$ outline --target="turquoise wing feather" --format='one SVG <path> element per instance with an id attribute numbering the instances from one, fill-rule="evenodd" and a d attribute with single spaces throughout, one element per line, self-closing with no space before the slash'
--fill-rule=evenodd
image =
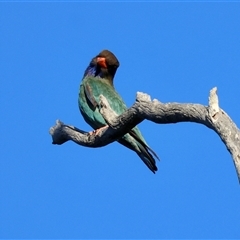
<path id="1" fill-rule="evenodd" d="M 99 98 L 101 94 L 106 97 L 110 105 L 111 109 L 115 111 L 118 116 L 128 109 L 127 107 L 119 94 L 115 90 L 109 82 L 102 78 L 90 76 L 86 76 L 83 80 L 80 86 L 79 97 L 78 104 L 79 102 L 79 108 L 86 122 L 94 129 L 96 129 L 105 126 L 107 124 L 99 111 L 97 106 L 99 102 Z M 150 151 L 154 156 L 158 158 L 156 154 L 153 151 L 147 144 L 141 133 L 137 127 L 135 127 L 127 134 L 122 137 L 118 142 L 132 150 L 136 152 L 146 165 L 154 172 L 157 170 L 154 159 L 149 152 Z"/>

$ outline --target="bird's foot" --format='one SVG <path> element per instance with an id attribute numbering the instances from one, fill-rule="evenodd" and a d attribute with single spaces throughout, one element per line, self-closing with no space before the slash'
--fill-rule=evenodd
<path id="1" fill-rule="evenodd" d="M 105 125 L 105 126 L 97 129 L 89 132 L 90 135 L 94 135 L 92 134 L 97 135 L 98 135 L 101 130 L 108 128 L 108 125 Z"/>

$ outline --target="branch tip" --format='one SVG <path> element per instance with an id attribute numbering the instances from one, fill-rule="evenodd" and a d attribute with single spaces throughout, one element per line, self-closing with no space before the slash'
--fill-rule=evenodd
<path id="1" fill-rule="evenodd" d="M 214 122 L 218 119 L 219 107 L 219 103 L 217 93 L 217 87 L 214 87 L 214 88 L 210 90 L 209 101 L 209 113 L 213 122 Z"/>

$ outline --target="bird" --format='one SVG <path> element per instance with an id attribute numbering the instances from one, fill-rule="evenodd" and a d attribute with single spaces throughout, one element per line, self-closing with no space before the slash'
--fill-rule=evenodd
<path id="1" fill-rule="evenodd" d="M 120 115 L 127 110 L 127 107 L 120 95 L 116 91 L 113 83 L 114 77 L 118 68 L 120 64 L 117 58 L 111 51 L 107 50 L 102 50 L 99 54 L 93 57 L 85 71 L 81 82 L 79 92 L 78 99 L 78 103 L 79 109 L 85 121 L 95 130 L 103 127 L 107 127 L 107 123 L 101 114 L 98 107 L 99 99 L 100 95 L 102 95 L 106 98 L 109 103 L 112 110 L 118 115 Z M 130 131 L 121 138 L 117 140 L 120 144 L 126 147 L 135 152 L 152 172 L 154 173 L 158 170 L 155 159 L 159 159 L 156 153 L 149 147 L 137 126 Z"/>

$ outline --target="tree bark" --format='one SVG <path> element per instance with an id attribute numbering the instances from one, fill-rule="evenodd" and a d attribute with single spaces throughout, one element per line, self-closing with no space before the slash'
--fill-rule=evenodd
<path id="1" fill-rule="evenodd" d="M 133 106 L 119 116 L 111 109 L 106 98 L 101 95 L 98 109 L 108 124 L 108 128 L 102 128 L 92 132 L 86 132 L 73 126 L 67 125 L 57 119 L 55 126 L 50 128 L 50 134 L 52 135 L 53 143 L 59 145 L 71 140 L 80 145 L 88 147 L 102 147 L 115 141 L 124 135 L 134 127 L 145 119 L 160 124 L 165 124 L 183 122 L 193 122 L 202 124 L 216 132 L 226 146 L 232 156 L 236 170 L 239 182 L 240 182 L 240 131 L 228 115 L 219 107 L 217 93 L 216 95 L 217 88 L 215 87 L 210 91 L 209 102 L 209 106 L 205 106 L 198 104 L 162 103 L 155 99 L 152 102 L 149 95 L 141 93 L 137 93 L 137 99 Z"/>

